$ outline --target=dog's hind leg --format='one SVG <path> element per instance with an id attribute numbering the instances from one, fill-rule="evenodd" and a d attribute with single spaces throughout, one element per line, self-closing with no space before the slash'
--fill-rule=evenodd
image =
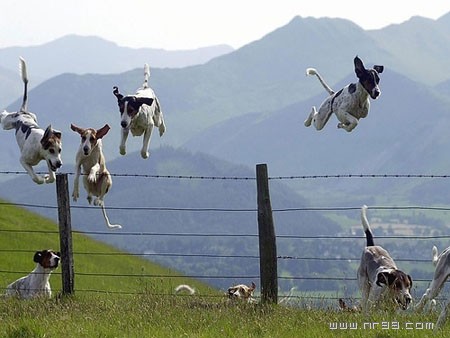
<path id="1" fill-rule="evenodd" d="M 306 120 L 304 121 L 304 125 L 308 127 L 312 124 L 313 124 L 317 131 L 321 131 L 328 121 L 332 113 L 330 110 L 323 109 L 322 107 L 321 107 L 318 112 L 315 107 L 316 106 L 313 106 L 310 114 Z"/>

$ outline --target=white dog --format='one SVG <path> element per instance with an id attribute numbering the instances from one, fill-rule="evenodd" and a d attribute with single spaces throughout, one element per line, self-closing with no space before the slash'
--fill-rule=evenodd
<path id="1" fill-rule="evenodd" d="M 386 250 L 380 246 L 375 246 L 371 229 L 366 214 L 367 206 L 361 207 L 361 219 L 366 237 L 367 245 L 362 254 L 360 265 L 358 269 L 357 276 L 359 286 L 362 293 L 362 299 L 361 303 L 363 311 L 367 311 L 369 307 L 369 302 L 373 303 L 377 305 L 382 301 L 386 301 L 405 310 L 412 301 L 410 291 L 412 287 L 412 278 L 402 271 L 398 269 L 394 261 Z"/>
<path id="2" fill-rule="evenodd" d="M 313 105 L 310 115 L 304 122 L 305 127 L 309 127 L 312 123 L 317 130 L 321 130 L 326 124 L 334 112 L 339 121 L 338 128 L 342 128 L 349 132 L 357 126 L 359 119 L 364 118 L 368 115 L 370 104 L 369 96 L 373 99 L 377 99 L 381 92 L 378 85 L 380 80 L 379 75 L 384 70 L 383 66 L 376 65 L 371 69 L 366 69 L 361 59 L 357 55 L 354 59 L 354 67 L 356 75 L 359 80 L 356 84 L 352 83 L 335 93 L 325 82 L 315 68 L 307 68 L 306 75 L 315 75 L 319 80 L 330 96 L 322 103 L 318 111 Z"/>
<path id="3" fill-rule="evenodd" d="M 434 298 L 437 297 L 444 285 L 450 275 L 450 247 L 447 248 L 438 255 L 438 250 L 436 246 L 433 246 L 432 253 L 432 263 L 436 266 L 434 276 L 431 282 L 429 287 L 424 294 L 419 302 L 416 306 L 417 311 L 422 311 L 427 302 L 430 300 L 434 301 Z M 448 314 L 450 307 L 450 302 L 449 300 L 443 308 L 436 324 L 436 329 L 440 328 L 445 324 Z"/>
<path id="4" fill-rule="evenodd" d="M 81 174 L 81 169 L 83 169 L 83 183 L 88 195 L 87 200 L 91 205 L 93 196 L 95 196 L 94 205 L 101 206 L 103 214 L 107 227 L 111 229 L 120 229 L 121 225 L 115 224 L 111 224 L 106 214 L 103 200 L 106 194 L 112 186 L 112 181 L 111 176 L 106 167 L 104 155 L 102 149 L 102 137 L 106 135 L 110 128 L 107 124 L 103 127 L 97 130 L 92 128 L 81 128 L 71 124 L 71 129 L 81 135 L 81 143 L 76 156 L 76 174 L 74 180 L 74 184 L 72 196 L 75 202 L 79 197 L 79 178 Z"/>
<path id="5" fill-rule="evenodd" d="M 49 125 L 45 131 L 38 126 L 36 115 L 28 111 L 27 106 L 28 97 L 27 90 L 28 79 L 25 61 L 21 57 L 20 62 L 22 79 L 24 83 L 24 93 L 22 106 L 18 112 L 9 113 L 5 111 L 0 114 L 0 122 L 5 130 L 15 129 L 17 143 L 21 152 L 20 162 L 35 183 L 39 184 L 46 183 L 51 183 L 55 181 L 55 171 L 62 166 L 61 153 L 62 148 L 61 137 L 61 132 L 55 130 Z M 46 161 L 48 168 L 48 175 L 40 176 L 34 172 L 33 167 L 43 160 Z"/>
<path id="6" fill-rule="evenodd" d="M 60 260 L 60 253 L 49 250 L 43 250 L 41 251 L 37 251 L 34 256 L 34 262 L 37 263 L 35 269 L 30 274 L 15 281 L 7 286 L 6 291 L 6 296 L 16 296 L 23 299 L 28 299 L 41 296 L 50 298 L 52 293 L 49 281 L 51 272 L 57 268 Z"/>
<path id="7" fill-rule="evenodd" d="M 149 157 L 149 145 L 154 125 L 158 127 L 160 136 L 163 135 L 166 129 L 159 101 L 154 92 L 148 85 L 148 80 L 150 76 L 150 71 L 149 67 L 146 63 L 144 66 L 144 82 L 142 88 L 138 89 L 135 95 L 122 96 L 119 92 L 118 87 L 113 87 L 113 93 L 116 97 L 121 115 L 121 125 L 122 129 L 120 145 L 120 155 L 126 155 L 126 142 L 129 132 L 134 136 L 139 136 L 143 135 L 143 145 L 141 151 L 141 156 L 145 159 Z"/>

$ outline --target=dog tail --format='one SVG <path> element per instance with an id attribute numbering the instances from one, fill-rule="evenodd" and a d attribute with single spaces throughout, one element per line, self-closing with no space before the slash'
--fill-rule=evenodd
<path id="1" fill-rule="evenodd" d="M 105 207 L 103 203 L 101 203 L 101 207 L 102 211 L 106 224 L 109 229 L 121 229 L 122 227 L 121 225 L 117 224 L 111 224 L 108 217 L 106 213 Z"/>
<path id="2" fill-rule="evenodd" d="M 436 246 L 433 246 L 432 251 L 432 262 L 434 266 L 436 266 L 438 261 L 438 250 Z"/>
<path id="3" fill-rule="evenodd" d="M 148 82 L 150 75 L 150 69 L 148 64 L 146 64 L 148 63 L 144 64 L 144 80 L 143 87 L 144 89 L 148 88 Z"/>
<path id="4" fill-rule="evenodd" d="M 20 66 L 21 77 L 24 84 L 24 89 L 23 100 L 22 105 L 20 109 L 20 112 L 26 112 L 28 111 L 27 106 L 28 97 L 27 94 L 28 80 L 27 69 L 25 60 L 21 57 L 20 58 L 20 63 L 19 68 Z"/>
<path id="5" fill-rule="evenodd" d="M 306 71 L 306 75 L 310 75 L 313 76 L 313 75 L 317 76 L 317 77 L 322 85 L 329 94 L 330 95 L 336 94 L 335 93 L 335 91 L 325 83 L 324 79 L 321 76 L 317 71 L 316 69 L 312 68 L 307 68 Z"/>
<path id="6" fill-rule="evenodd" d="M 374 245 L 373 235 L 366 215 L 368 207 L 365 205 L 363 205 L 361 209 L 361 220 L 362 224 L 366 237 L 367 245 L 365 246 L 374 246 L 375 244 Z"/>
<path id="7" fill-rule="evenodd" d="M 175 294 L 186 291 L 189 295 L 194 295 L 196 291 L 194 288 L 186 284 L 180 284 L 182 285 L 178 285 L 175 289 Z"/>

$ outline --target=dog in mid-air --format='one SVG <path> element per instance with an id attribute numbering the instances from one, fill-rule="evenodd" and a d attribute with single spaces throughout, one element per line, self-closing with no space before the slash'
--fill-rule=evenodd
<path id="1" fill-rule="evenodd" d="M 330 96 L 322 103 L 318 111 L 313 107 L 308 117 L 304 122 L 304 126 L 309 127 L 312 123 L 317 130 L 321 130 L 326 124 L 333 113 L 335 114 L 339 121 L 337 127 L 350 132 L 357 126 L 359 119 L 367 117 L 370 107 L 370 102 L 369 98 L 377 99 L 381 93 L 379 86 L 380 79 L 378 75 L 384 71 L 384 66 L 376 65 L 371 69 L 366 69 L 361 59 L 357 55 L 354 59 L 354 68 L 356 75 L 359 80 L 356 84 L 352 83 L 336 92 L 327 85 L 315 68 L 307 68 L 306 75 L 315 75 L 318 79 Z"/>
<path id="2" fill-rule="evenodd" d="M 57 268 L 60 261 L 60 253 L 49 250 L 44 250 L 35 252 L 33 260 L 36 264 L 35 269 L 30 274 L 15 281 L 7 286 L 6 291 L 6 296 L 15 296 L 22 299 L 28 299 L 38 297 L 44 297 L 51 298 L 52 293 L 49 281 L 51 273 Z"/>
<path id="3" fill-rule="evenodd" d="M 361 306 L 364 313 L 372 306 L 380 306 L 382 302 L 389 305 L 406 310 L 411 302 L 412 298 L 410 291 L 412 287 L 412 280 L 411 276 L 398 269 L 394 261 L 386 250 L 380 246 L 374 244 L 373 236 L 366 214 L 367 206 L 364 205 L 361 209 L 361 218 L 362 224 L 366 237 L 366 246 L 362 254 L 360 263 L 357 274 L 357 279 L 362 295 Z"/>
<path id="4" fill-rule="evenodd" d="M 117 97 L 119 109 L 121 116 L 121 128 L 120 155 L 126 155 L 126 142 L 130 131 L 133 136 L 139 136 L 143 135 L 143 144 L 141 150 L 141 156 L 145 159 L 149 157 L 149 145 L 154 125 L 158 128 L 161 137 L 164 133 L 166 128 L 160 103 L 153 90 L 149 87 L 148 82 L 150 75 L 150 70 L 148 64 L 144 64 L 144 82 L 142 87 L 137 90 L 136 94 L 124 96 L 119 91 L 118 87 L 113 87 L 113 94 Z"/>
<path id="5" fill-rule="evenodd" d="M 93 203 L 101 207 L 107 227 L 111 229 L 120 229 L 121 225 L 115 224 L 111 224 L 107 216 L 103 200 L 112 185 L 112 179 L 110 174 L 106 167 L 105 158 L 102 149 L 102 139 L 108 132 L 110 128 L 107 124 L 100 129 L 86 128 L 81 128 L 71 123 L 71 129 L 81 135 L 81 143 L 76 155 L 76 172 L 75 176 L 72 197 L 75 202 L 79 197 L 79 178 L 83 170 L 83 184 L 88 195 L 87 198 L 89 204 Z M 93 202 L 93 196 L 96 197 Z"/>
<path id="6" fill-rule="evenodd" d="M 51 183 L 55 182 L 55 172 L 62 166 L 61 153 L 62 147 L 61 136 L 61 132 L 54 130 L 50 125 L 44 130 L 38 126 L 36 115 L 28 111 L 28 96 L 27 92 L 28 82 L 26 63 L 24 59 L 20 58 L 21 77 L 24 84 L 24 92 L 22 105 L 19 111 L 10 113 L 5 111 L 0 114 L 0 122 L 5 130 L 15 129 L 16 139 L 21 153 L 20 162 L 34 182 L 38 184 Z M 48 173 L 42 176 L 35 173 L 32 168 L 44 159 L 48 167 Z"/>

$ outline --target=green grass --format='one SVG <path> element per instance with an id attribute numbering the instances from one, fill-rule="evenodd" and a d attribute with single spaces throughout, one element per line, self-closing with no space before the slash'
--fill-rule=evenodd
<path id="1" fill-rule="evenodd" d="M 340 312 L 335 309 L 317 309 L 305 300 L 300 308 L 277 306 L 240 304 L 231 306 L 218 291 L 193 280 L 179 276 L 178 272 L 159 266 L 141 258 L 125 255 L 106 245 L 81 234 L 73 234 L 75 278 L 75 294 L 71 296 L 60 296 L 61 278 L 58 270 L 52 275 L 51 282 L 54 295 L 51 299 L 38 299 L 26 301 L 15 299 L 0 298 L 0 337 L 200 337 L 326 337 L 330 336 L 347 337 L 429 337 L 432 331 L 419 329 L 405 330 L 406 324 L 414 327 L 423 323 L 435 323 L 438 313 L 420 315 L 410 312 L 397 314 L 378 312 L 367 318 L 359 313 Z M 0 203 L 0 285 L 1 289 L 23 274 L 15 271 L 29 272 L 35 267 L 32 258 L 34 251 L 46 248 L 59 249 L 59 237 L 56 223 L 19 208 Z M 199 289 L 198 296 L 173 296 L 173 288 L 180 283 L 188 283 Z M 332 330 L 333 322 L 337 325 L 359 325 L 357 330 L 344 329 Z M 449 322 L 435 337 L 448 337 Z M 34 232 L 15 232 L 19 230 L 48 231 L 48 233 Z M 109 277 L 91 275 L 100 273 L 113 275 Z M 376 328 L 370 328 L 370 323 L 378 323 Z M 149 275 L 161 275 L 165 277 L 149 277 Z M 392 328 L 397 322 L 400 329 Z M 89 253 L 103 253 L 100 255 L 93 255 Z"/>

